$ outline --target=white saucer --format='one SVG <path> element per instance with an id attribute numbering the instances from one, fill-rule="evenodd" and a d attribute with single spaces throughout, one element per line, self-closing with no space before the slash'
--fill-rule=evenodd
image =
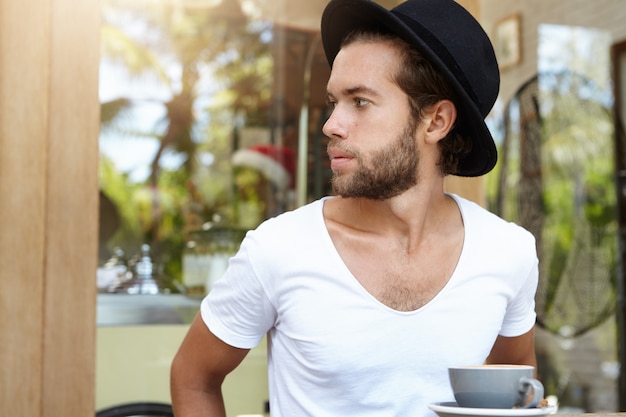
<path id="1" fill-rule="evenodd" d="M 456 402 L 441 402 L 437 403 L 429 404 L 429 408 L 441 417 L 477 416 L 481 417 L 534 417 L 545 416 L 550 414 L 554 414 L 557 410 L 557 406 L 550 406 L 538 408 L 529 408 L 525 409 L 521 408 L 505 409 L 473 408 L 460 407 Z"/>

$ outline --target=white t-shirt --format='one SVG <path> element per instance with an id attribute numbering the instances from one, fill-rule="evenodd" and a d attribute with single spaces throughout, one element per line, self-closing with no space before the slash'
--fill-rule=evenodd
<path id="1" fill-rule="evenodd" d="M 427 407 L 429 403 L 453 400 L 447 373 L 448 366 L 484 363 L 498 335 L 517 336 L 526 333 L 535 324 L 534 299 L 538 277 L 538 263 L 533 235 L 516 225 L 506 222 L 473 203 L 453 195 L 461 210 L 465 227 L 465 242 L 456 270 L 444 288 L 427 304 L 415 311 L 401 312 L 387 307 L 366 291 L 346 267 L 335 248 L 325 226 L 322 211 L 324 199 L 268 220 L 246 236 L 237 255 L 230 260 L 229 268 L 202 303 L 201 311 L 204 321 L 213 333 L 228 344 L 241 348 L 253 348 L 268 332 L 268 367 L 270 400 L 272 417 L 363 417 L 374 416 L 415 417 L 435 415 Z"/>

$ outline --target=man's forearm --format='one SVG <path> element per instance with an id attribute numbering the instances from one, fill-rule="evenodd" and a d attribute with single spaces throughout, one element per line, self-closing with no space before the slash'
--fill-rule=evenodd
<path id="1" fill-rule="evenodd" d="M 191 389 L 177 386 L 176 383 L 172 383 L 171 390 L 171 394 L 174 411 L 176 417 L 226 417 L 223 398 L 220 390 L 215 391 L 199 390 Z"/>

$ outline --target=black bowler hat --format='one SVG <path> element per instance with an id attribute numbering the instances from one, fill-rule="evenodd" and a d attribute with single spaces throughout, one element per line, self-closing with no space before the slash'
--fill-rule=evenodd
<path id="1" fill-rule="evenodd" d="M 479 176 L 491 171 L 497 160 L 497 152 L 494 141 L 484 119 L 490 111 L 498 95 L 500 80 L 498 66 L 492 45 L 487 35 L 471 14 L 453 0 L 407 0 L 389 11 L 371 0 L 331 0 L 324 10 L 321 22 L 321 36 L 327 59 L 331 66 L 345 36 L 356 30 L 374 30 L 397 35 L 418 49 L 446 78 L 457 95 L 459 111 L 463 115 L 459 130 L 474 143 L 471 152 L 461 160 L 456 176 Z"/>

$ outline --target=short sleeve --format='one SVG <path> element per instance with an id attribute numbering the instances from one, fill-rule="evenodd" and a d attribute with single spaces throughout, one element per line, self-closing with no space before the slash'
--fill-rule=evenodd
<path id="1" fill-rule="evenodd" d="M 254 348 L 275 322 L 276 312 L 267 296 L 261 281 L 261 277 L 258 277 L 250 260 L 250 251 L 261 250 L 256 240 L 254 232 L 249 232 L 236 255 L 229 260 L 228 268 L 224 274 L 214 285 L 210 292 L 201 303 L 201 316 L 211 332 L 226 343 L 239 348 Z"/>
<path id="2" fill-rule="evenodd" d="M 538 261 L 535 255 L 534 261 L 516 296 L 508 306 L 501 330 L 500 335 L 507 337 L 512 337 L 519 336 L 529 331 L 536 323 L 535 300 L 535 295 L 538 284 Z"/>

